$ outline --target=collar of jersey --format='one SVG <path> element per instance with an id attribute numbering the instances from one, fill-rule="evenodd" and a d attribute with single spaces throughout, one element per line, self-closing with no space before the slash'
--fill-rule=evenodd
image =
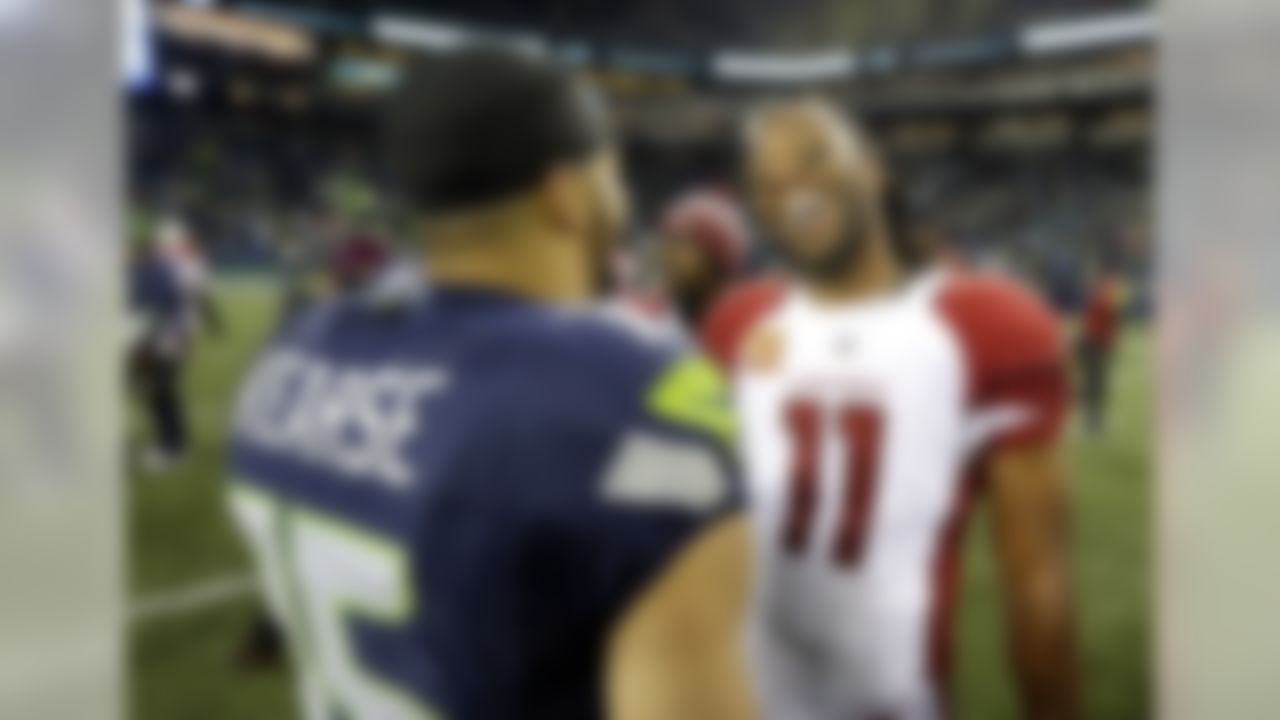
<path id="1" fill-rule="evenodd" d="M 935 267 L 928 267 L 910 274 L 892 288 L 883 292 L 847 302 L 824 302 L 816 300 L 808 290 L 798 284 L 792 291 L 793 301 L 806 312 L 819 315 L 859 310 L 871 311 L 883 308 L 896 307 L 900 301 L 919 296 L 925 293 L 941 279 L 942 270 Z"/>
<path id="2" fill-rule="evenodd" d="M 541 303 L 516 293 L 488 286 L 446 283 L 433 283 L 428 293 L 432 304 L 463 308 L 534 307 L 541 307 Z"/>

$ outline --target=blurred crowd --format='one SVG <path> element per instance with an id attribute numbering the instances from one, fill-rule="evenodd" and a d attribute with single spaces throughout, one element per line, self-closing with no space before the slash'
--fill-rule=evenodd
<path id="1" fill-rule="evenodd" d="M 132 214 L 135 242 L 156 238 L 155 228 L 166 218 L 181 220 L 208 261 L 225 270 L 281 270 L 288 278 L 290 303 L 334 284 L 345 285 L 364 272 L 359 266 L 406 245 L 410 231 L 364 143 L 311 142 L 243 129 L 228 136 L 211 134 L 173 140 L 147 133 L 135 147 Z M 1120 273 L 1132 290 L 1131 312 L 1144 318 L 1150 311 L 1150 200 L 1144 154 L 1080 154 L 1064 149 L 1031 157 L 1015 155 L 903 157 L 897 165 L 922 246 L 955 261 L 1004 269 L 1036 283 L 1060 311 L 1071 314 L 1084 309 L 1091 277 L 1104 270 Z M 730 204 L 741 205 L 733 160 L 715 147 L 666 149 L 666 155 L 692 155 L 677 166 L 663 160 L 661 150 L 639 140 L 625 144 L 634 203 L 640 211 L 628 247 L 632 278 L 643 283 L 654 279 L 654 238 L 662 232 L 663 211 L 693 189 L 720 193 Z M 744 213 L 744 262 L 757 266 L 768 263 L 749 216 Z"/>

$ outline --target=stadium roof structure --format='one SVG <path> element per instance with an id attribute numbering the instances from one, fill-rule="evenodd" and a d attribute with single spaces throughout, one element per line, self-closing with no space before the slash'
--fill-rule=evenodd
<path id="1" fill-rule="evenodd" d="M 503 32 L 524 32 L 610 44 L 638 45 L 656 50 L 704 50 L 715 47 L 734 47 L 773 51 L 807 49 L 852 43 L 900 43 L 1008 30 L 1026 23 L 1149 9 L 1146 0 L 873 0 L 581 0 L 220 0 L 203 0 L 198 4 L 248 8 L 272 7 L 317 24 L 365 23 L 380 15 L 409 16 Z"/>
<path id="2" fill-rule="evenodd" d="M 139 103 L 157 105 L 175 102 L 217 118 L 223 111 L 264 122 L 306 125 L 308 130 L 365 131 L 380 95 L 397 84 L 400 66 L 410 53 L 441 52 L 473 42 L 497 42 L 552 54 L 565 63 L 582 67 L 610 94 L 620 127 L 639 135 L 673 141 L 723 134 L 737 111 L 762 93 L 819 86 L 874 123 L 949 121 L 971 137 L 1000 113 L 1041 114 L 1062 111 L 1079 117 L 1081 126 L 1107 125 L 1103 139 L 1134 136 L 1110 116 L 1145 106 L 1150 100 L 1155 22 L 1149 10 L 1132 8 L 1063 18 L 1028 18 L 1002 28 L 891 42 L 855 42 L 805 47 L 763 43 L 730 44 L 725 38 L 751 36 L 754 20 L 746 20 L 732 33 L 690 33 L 719 43 L 679 50 L 677 36 L 656 32 L 649 44 L 619 40 L 610 30 L 589 31 L 591 11 L 579 14 L 575 7 L 597 8 L 602 4 L 585 0 L 470 0 L 433 0 L 429 3 L 301 0 L 203 0 L 199 3 L 170 2 L 157 11 L 159 79 L 137 95 Z M 794 29 L 837 6 L 858 7 L 864 0 L 797 0 L 787 16 Z M 668 7 L 670 22 L 678 23 L 684 12 L 667 0 L 620 0 L 618 16 Z M 771 19 L 780 5 L 772 0 L 705 0 L 706 11 L 749 4 Z M 540 14 L 553 6 L 573 19 L 552 32 Z M 254 32 L 220 50 L 212 45 L 234 28 L 251 28 Z M 279 47 L 305 48 L 306 61 L 282 62 Z M 942 135 L 905 131 L 908 145 Z M 1055 1 L 1020 0 L 1019 6 L 1051 8 Z M 907 5 L 932 6 L 934 0 L 892 0 Z M 207 29 L 194 20 L 201 12 L 211 17 Z M 621 20 L 598 19 L 602 26 L 620 27 Z M 1003 0 L 953 0 L 1001 5 Z"/>
<path id="3" fill-rule="evenodd" d="M 1135 0 L 896 0 L 892 2 L 865 0 L 564 0 L 254 0 L 202 0 L 197 3 L 174 3 L 159 15 L 176 14 L 179 5 L 192 4 L 214 17 L 223 14 L 256 18 L 323 38 L 424 52 L 439 52 L 478 42 L 496 43 L 551 55 L 566 63 L 599 71 L 676 77 L 703 86 L 770 86 L 833 82 L 908 71 L 1009 65 L 1024 59 L 1082 54 L 1150 44 L 1157 30 L 1152 12 Z M 359 74 L 372 68 L 346 68 Z"/>

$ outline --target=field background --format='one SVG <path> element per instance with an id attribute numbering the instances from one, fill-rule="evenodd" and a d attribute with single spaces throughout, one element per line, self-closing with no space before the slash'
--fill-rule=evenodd
<path id="1" fill-rule="evenodd" d="M 132 717 L 138 720 L 278 720 L 294 717 L 290 682 L 286 672 L 237 669 L 232 658 L 256 607 L 244 555 L 227 519 L 220 491 L 223 478 L 223 438 L 237 381 L 276 318 L 276 290 L 266 279 L 238 278 L 220 282 L 219 295 L 228 328 L 221 337 L 204 339 L 185 381 L 192 399 L 193 453 L 182 465 L 161 473 L 130 472 L 130 544 L 132 564 Z M 1085 666 L 1087 717 L 1131 720 L 1149 715 L 1148 657 L 1151 388 L 1149 337 L 1144 329 L 1126 333 L 1113 379 L 1114 404 L 1109 435 L 1097 439 L 1084 436 L 1073 422 L 1070 443 L 1074 514 L 1074 564 Z M 980 513 L 968 540 L 955 672 L 959 717 L 968 720 L 995 720 L 1017 716 L 1008 670 L 995 573 L 984 511 Z M 131 441 L 140 442 L 140 424 L 135 416 Z"/>

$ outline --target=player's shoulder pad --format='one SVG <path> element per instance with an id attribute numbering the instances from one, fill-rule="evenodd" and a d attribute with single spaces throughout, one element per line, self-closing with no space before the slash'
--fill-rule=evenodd
<path id="1" fill-rule="evenodd" d="M 698 516 L 721 513 L 740 504 L 742 493 L 734 468 L 735 422 L 718 368 L 705 357 L 690 352 L 670 356 L 649 379 L 641 394 L 632 400 L 637 413 L 617 437 L 601 487 L 604 498 L 615 507 L 682 509 Z"/>
<path id="2" fill-rule="evenodd" d="M 734 478 L 724 473 L 734 460 L 726 441 L 732 437 L 732 422 L 717 373 L 710 362 L 685 355 L 676 345 L 655 342 L 595 312 L 539 310 L 506 320 L 503 327 L 487 327 L 494 345 L 485 351 L 502 370 L 484 387 L 489 428 L 481 454 L 492 457 L 493 437 L 501 436 L 510 457 L 527 458 L 531 471 L 554 476 L 535 502 L 561 504 L 562 499 L 589 495 L 593 504 L 603 496 L 609 508 L 682 508 L 700 513 L 737 501 L 738 491 Z"/>
<path id="3" fill-rule="evenodd" d="M 680 345 L 671 338 L 660 336 L 630 322 L 629 318 L 604 308 L 593 308 L 586 311 L 566 312 L 555 316 L 559 321 L 552 324 L 551 330 L 540 334 L 550 353 L 560 357 L 562 366 L 602 376 L 610 380 L 620 380 L 625 377 L 638 378 L 648 373 L 679 351 Z"/>
<path id="4" fill-rule="evenodd" d="M 569 339 L 566 346 L 574 358 L 570 367 L 573 372 L 598 378 L 603 394 L 623 393 L 627 403 L 640 411 L 640 415 L 663 424 L 725 442 L 733 439 L 734 427 L 726 386 L 718 368 L 702 354 L 693 352 L 681 343 L 659 339 L 603 314 L 575 318 L 564 328 Z"/>
<path id="5" fill-rule="evenodd" d="M 700 324 L 699 337 L 703 350 L 723 368 L 732 368 L 735 363 L 740 346 L 752 328 L 766 315 L 779 304 L 786 292 L 786 283 L 782 278 L 770 275 L 741 282 L 728 289 L 716 302 Z"/>
<path id="6" fill-rule="evenodd" d="M 719 369 L 702 354 L 689 352 L 674 357 L 663 367 L 650 384 L 643 398 L 647 412 L 661 421 L 707 435 L 724 445 L 732 445 L 736 436 L 736 427 L 727 386 Z"/>
<path id="7" fill-rule="evenodd" d="M 944 282 L 937 297 L 938 309 L 958 340 L 965 354 L 975 389 L 979 391 L 990 378 L 1061 362 L 1064 351 L 1060 320 L 1043 300 L 1028 287 L 1005 275 L 994 272 L 953 273 Z"/>

